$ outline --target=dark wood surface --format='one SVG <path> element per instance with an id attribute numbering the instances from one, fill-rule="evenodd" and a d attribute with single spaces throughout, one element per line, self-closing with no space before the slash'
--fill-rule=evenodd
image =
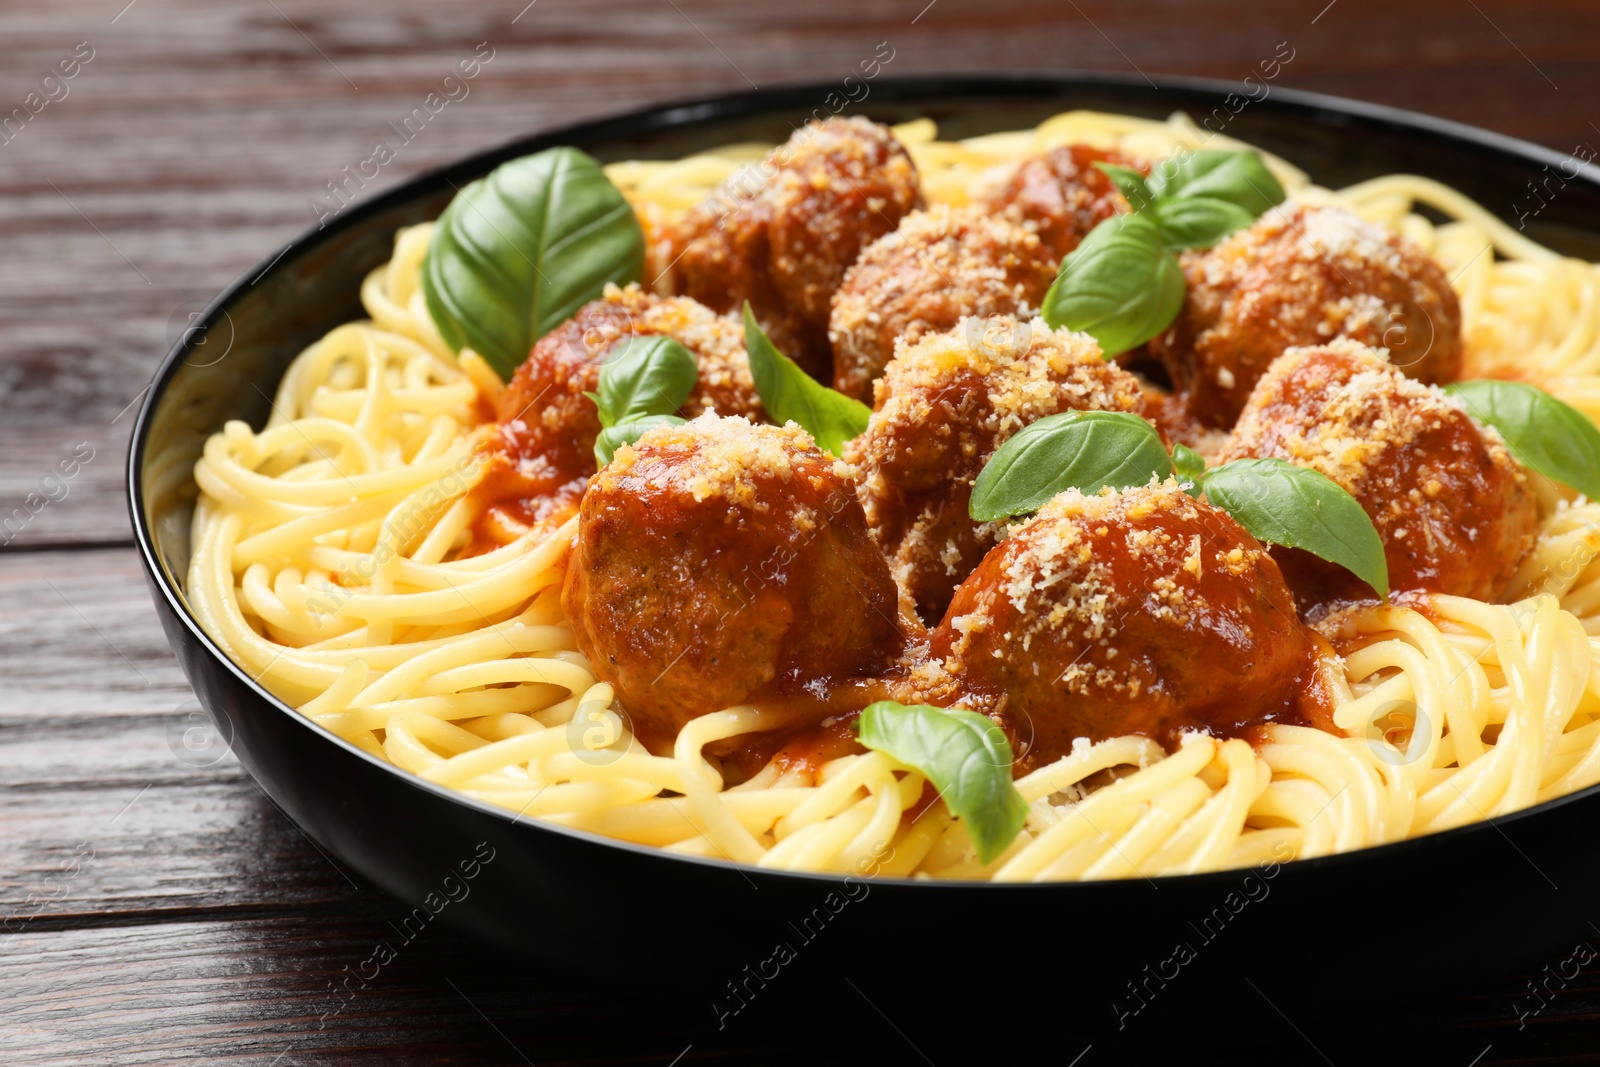
<path id="1" fill-rule="evenodd" d="M 0 151 L 0 517 L 11 514 L 75 448 L 94 455 L 23 527 L 0 536 L 0 891 L 0 1063 L 485 1064 L 850 1061 L 962 1063 L 928 1023 L 900 1028 L 852 1004 L 866 1031 L 833 1055 L 783 1006 L 717 1033 L 710 1015 L 579 988 L 433 928 L 359 996 L 341 1001 L 332 983 L 383 935 L 399 906 L 344 873 L 281 815 L 231 757 L 194 768 L 172 754 L 191 696 L 159 630 L 130 545 L 121 484 L 130 413 L 161 354 L 205 298 L 314 220 L 306 202 L 427 94 L 452 65 L 486 40 L 496 51 L 463 100 L 453 103 L 379 175 L 377 189 L 460 155 L 537 129 L 672 98 L 840 76 L 882 40 L 896 49 L 889 74 L 1069 68 L 1240 78 L 1287 40 L 1296 52 L 1276 83 L 1428 111 L 1564 149 L 1600 140 L 1600 7 L 1589 0 L 1513 4 L 1510 0 L 1211 2 L 828 0 L 779 5 L 713 0 L 394 2 L 379 8 L 332 0 L 80 0 L 43 3 L 0 2 L 0 117 L 10 113 L 82 41 L 94 56 Z M 1512 975 L 1443 1001 L 1373 1004 L 1363 1018 L 1285 1020 L 1262 1004 L 1241 1004 L 1240 1016 L 1282 1062 L 1371 1062 L 1404 1052 L 1410 1063 L 1576 1063 L 1600 1052 L 1600 971 L 1580 973 L 1530 1017 L 1529 975 Z M 1373 887 L 1381 907 L 1410 908 L 1402 887 Z M 1051 1035 L 1061 1064 L 1080 1052 L 1070 1035 Z M 1104 1046 L 1083 1053 L 1085 1067 L 1122 1056 Z M 1486 921 L 1481 938 L 1516 937 L 1515 927 Z"/>

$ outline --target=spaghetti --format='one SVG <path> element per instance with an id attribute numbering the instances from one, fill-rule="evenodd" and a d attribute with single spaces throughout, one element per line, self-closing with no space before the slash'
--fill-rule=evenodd
<path id="1" fill-rule="evenodd" d="M 1026 828 L 1000 857 L 981 865 L 961 823 L 938 803 L 923 805 L 924 779 L 879 751 L 841 757 L 812 771 L 773 764 L 729 789 L 705 746 L 775 725 L 774 712 L 739 706 L 696 718 L 680 731 L 670 755 L 653 755 L 631 733 L 613 695 L 578 650 L 558 599 L 577 522 L 527 531 L 493 550 L 467 556 L 489 406 L 503 385 L 471 351 L 456 360 L 429 318 L 418 279 L 432 224 L 399 232 L 392 260 L 368 276 L 360 293 L 371 320 L 340 326 L 298 356 L 280 384 L 262 431 L 234 421 L 208 441 L 193 474 L 199 487 L 186 592 L 196 617 L 225 651 L 274 693 L 328 730 L 396 767 L 512 812 L 673 852 L 785 869 L 847 871 L 892 849 L 880 871 L 906 877 L 1008 881 L 1148 877 L 1246 866 L 1291 850 L 1298 858 L 1347 851 L 1499 816 L 1600 781 L 1600 508 L 1534 476 L 1545 513 L 1537 543 L 1499 604 L 1433 595 L 1421 609 L 1376 605 L 1343 616 L 1345 659 L 1333 680 L 1339 736 L 1307 727 L 1265 726 L 1257 745 L 1192 732 L 1173 753 L 1138 735 L 1088 743 L 1015 782 L 1030 808 Z M 1317 187 L 1285 161 L 1266 158 L 1294 201 L 1340 204 L 1409 236 L 1445 266 L 1460 297 L 1470 372 L 1527 379 L 1600 419 L 1600 268 L 1544 250 L 1446 186 L 1414 176 L 1392 175 L 1337 192 Z M 1072 111 L 1029 130 L 943 143 L 928 119 L 898 127 L 931 203 L 964 204 L 988 167 L 1060 144 L 1084 143 L 1154 160 L 1184 147 L 1240 145 L 1206 135 L 1181 115 L 1165 122 Z M 696 204 L 770 146 L 738 145 L 680 161 L 614 163 L 607 172 L 650 227 Z M 1450 218 L 1437 226 L 1415 211 L 1423 205 Z"/>

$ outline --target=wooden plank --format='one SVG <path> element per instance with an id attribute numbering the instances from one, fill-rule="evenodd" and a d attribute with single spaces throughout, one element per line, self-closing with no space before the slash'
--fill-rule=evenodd
<path id="1" fill-rule="evenodd" d="M 265 797 L 222 744 L 198 750 L 184 742 L 198 710 L 157 625 L 130 549 L 105 552 L 40 552 L 0 560 L 0 601 L 17 607 L 0 618 L 0 695 L 0 919 L 99 923 L 134 915 L 251 912 L 325 903 L 339 908 L 367 890 L 320 851 Z M 96 689 L 83 693 L 84 672 L 96 679 Z M 62 605 L 70 602 L 84 611 L 84 618 Z"/>
<path id="2" fill-rule="evenodd" d="M 165 640 L 132 549 L 27 552 L 0 558 L 0 704 L 0 917 L 50 917 L 56 921 L 139 913 L 209 911 L 347 901 L 356 887 L 267 800 L 223 745 L 197 750 L 184 744 L 198 707 Z"/>
<path id="3" fill-rule="evenodd" d="M 600 22 L 593 6 L 544 1 L 513 21 L 523 4 L 447 17 L 418 0 L 389 5 L 382 11 L 304 0 L 260 8 L 178 0 L 142 0 L 112 24 L 101 3 L 78 0 L 42 11 L 0 12 L 0 114 L 9 111 L 80 40 L 89 40 L 95 56 L 0 154 L 0 517 L 13 514 L 65 451 L 85 441 L 96 453 L 67 499 L 43 510 L 15 535 L 14 545 L 101 542 L 128 536 L 118 485 L 129 421 L 123 413 L 184 321 L 185 313 L 315 220 L 307 201 L 355 162 L 482 40 L 496 50 L 463 99 L 451 104 L 370 185 L 372 193 L 465 153 L 537 129 L 667 99 L 764 84 L 841 77 L 881 39 L 895 47 L 892 74 L 1077 67 L 1242 77 L 1288 40 L 1296 55 L 1275 83 L 1400 104 L 1533 137 L 1564 149 L 1599 137 L 1583 107 L 1600 83 L 1583 43 L 1600 35 L 1600 8 L 1575 0 L 1525 9 L 1499 3 L 1468 7 L 1436 0 L 1399 9 L 1370 0 L 1343 0 L 1312 24 L 1313 13 L 1230 1 L 1154 19 L 1130 4 L 1083 3 L 1076 12 L 1028 0 L 981 5 L 832 0 L 784 11 L 722 0 L 673 6 L 639 0 L 610 6 Z"/>
<path id="4" fill-rule="evenodd" d="M 104 550 L 12 552 L 0 556 L 0 690 L 0 725 L 20 721 L 45 721 L 64 713 L 85 716 L 143 714 L 171 716 L 192 694 L 159 626 L 136 556 L 130 547 Z"/>
<path id="5" fill-rule="evenodd" d="M 294 1049 L 292 1062 L 322 1062 L 332 1048 L 356 1047 L 380 1062 L 383 1048 L 457 1045 L 494 1063 L 493 1041 L 460 1033 L 471 1021 L 447 990 L 388 985 L 335 1036 L 307 1027 L 324 1010 L 315 999 L 355 949 L 383 936 L 369 917 L 400 913 L 399 906 L 342 870 L 287 821 L 228 756 L 198 767 L 173 751 L 184 714 L 151 701 L 149 689 L 132 684 L 132 668 L 174 675 L 130 551 L 37 552 L 0 560 L 0 599 L 22 606 L 17 630 L 0 636 L 3 649 L 24 633 L 33 643 L 4 668 L 28 700 L 54 703 L 52 712 L 33 714 L 13 695 L 0 722 L 0 932 L 0 985 L 21 1005 L 20 1024 L 68 1049 L 113 1033 L 132 1039 L 126 1062 L 229 1061 Z M 1522 977 L 1434 1008 L 1434 1028 L 1416 1031 L 1472 1055 L 1514 1033 L 1525 1056 L 1544 1048 L 1569 1048 L 1572 1037 L 1562 1021 L 1576 1012 L 1600 1013 L 1600 975 L 1564 989 L 1531 1024 L 1540 1038 L 1524 1040 L 1513 1024 L 1518 1010 L 1535 1007 Z M 74 656 L 83 659 L 81 624 L 49 600 L 90 596 L 107 641 L 99 651 L 100 687 L 114 697 L 107 708 L 79 709 L 71 703 L 74 681 L 57 682 Z M 58 1027 L 62 999 L 83 998 L 82 984 L 38 977 L 80 965 L 96 958 L 95 1012 Z M 428 968 L 478 975 L 485 962 L 475 950 L 451 941 Z M 276 983 L 271 992 L 238 992 L 239 970 L 264 952 L 272 959 L 246 971 Z M 322 930 L 310 942 L 338 946 L 334 961 L 307 959 L 306 926 Z M 509 1020 L 542 1042 L 553 1040 L 547 1018 L 516 1018 Z M 0 1036 L 0 1046 L 34 1057 L 41 1049 Z M 524 990 L 529 1002 L 547 1003 L 551 990 L 531 984 Z M 575 1040 L 574 1019 L 565 1016 L 558 1040 Z M 222 1030 L 240 1045 L 197 1037 Z M 185 1005 L 175 1018 L 153 1005 Z M 123 663 L 110 643 L 139 657 Z M 156 974 L 153 984 L 127 976 Z"/>
<path id="6" fill-rule="evenodd" d="M 34 929 L 0 938 L 0 975 L 4 976 L 8 1004 L 0 1023 L 0 1056 L 10 1063 L 390 1065 L 398 1062 L 479 1065 L 539 1063 L 669 1064 L 749 1059 L 756 1031 L 718 1040 L 709 1009 L 657 1004 L 619 1005 L 616 996 L 474 952 L 447 931 L 433 927 L 407 945 L 384 915 L 400 918 L 399 908 L 379 908 L 358 920 L 283 918 L 225 923 L 182 923 L 66 931 Z M 395 960 L 377 970 L 368 963 L 380 943 L 395 948 Z M 757 1062 L 795 1062 L 773 1049 Z"/>
<path id="7" fill-rule="evenodd" d="M 393 0 L 378 10 L 346 0 L 221 5 L 194 0 L 69 0 L 0 10 L 0 115 L 7 115 L 77 41 L 91 41 L 96 57 L 0 154 L 0 523 L 33 494 L 62 497 L 39 508 L 0 552 L 0 921 L 0 1063 L 525 1063 L 815 1062 L 819 1055 L 883 1062 L 960 1062 L 937 1021 L 898 1019 L 917 1048 L 854 1000 L 821 1012 L 776 999 L 719 1035 L 705 1013 L 650 999 L 671 976 L 634 976 L 598 992 L 431 929 L 349 1002 L 328 987 L 388 936 L 398 905 L 345 877 L 272 807 L 230 757 L 196 768 L 173 753 L 190 694 L 160 632 L 136 560 L 128 550 L 41 551 L 127 539 L 120 474 L 134 400 L 192 309 L 313 221 L 306 200 L 355 162 L 481 40 L 497 49 L 481 76 L 369 185 L 372 193 L 461 155 L 535 130 L 673 98 L 842 76 L 880 40 L 897 50 L 889 73 L 1080 68 L 1241 78 L 1286 40 L 1296 52 L 1276 83 L 1418 109 L 1569 149 L 1600 140 L 1589 105 L 1600 93 L 1600 9 L 1585 0 L 1300 4 L 1048 4 L 1038 0 L 828 0 L 780 7 L 725 0 L 506 1 L 466 8 Z M 1336 1063 L 1404 1053 L 1419 1062 L 1556 1063 L 1592 1054 L 1600 980 L 1584 972 L 1563 987 L 1546 972 L 1501 981 L 1438 1004 L 1375 1005 L 1358 1026 L 1278 1017 L 1240 991 L 1262 1044 L 1278 1059 L 1313 1059 L 1306 1038 Z M 40 482 L 81 444 L 94 452 L 62 489 Z M 1558 989 L 1527 1025 L 1530 979 Z M 1151 1018 L 1133 1036 L 1149 1041 L 1166 1023 Z"/>
<path id="8" fill-rule="evenodd" d="M 317 912 L 357 913 L 383 898 L 320 851 L 270 802 L 233 760 L 215 768 L 190 770 L 169 755 L 157 764 L 119 778 L 114 768 L 100 781 L 7 782 L 0 787 L 0 924 L 10 929 L 36 925 L 51 928 L 152 921 L 161 917 L 215 917 Z M 41 769 L 68 757 L 68 744 L 90 751 L 73 732 L 53 747 L 13 739 L 9 729 L 0 732 L 0 757 L 10 765 L 32 758 Z"/>
<path id="9" fill-rule="evenodd" d="M 228 1064 L 633 1064 L 874 1062 L 879 1064 L 991 1062 L 1027 1048 L 1051 1048 L 1063 1064 L 1092 1042 L 1094 1062 L 1115 1062 L 1131 1053 L 1178 1052 L 1192 1059 L 1198 1034 L 1215 1034 L 1214 1021 L 1186 1020 L 1157 1001 L 1121 1033 L 1040 1019 L 983 1020 L 984 1010 L 1002 1010 L 979 985 L 932 975 L 926 1010 L 892 1008 L 885 1017 L 839 981 L 841 995 L 815 1002 L 824 989 L 787 990 L 776 982 L 721 1031 L 708 1005 L 673 1003 L 663 991 L 671 975 L 623 975 L 608 989 L 484 954 L 437 925 L 407 944 L 395 929 L 400 910 L 381 904 L 361 918 L 277 917 L 223 923 L 187 922 L 72 930 L 33 928 L 0 938 L 0 975 L 9 996 L 0 1025 L 0 1053 L 7 1063 Z M 1548 1008 L 1519 1031 L 1515 1005 L 1523 982 L 1510 978 L 1477 998 L 1448 1005 L 1377 1005 L 1358 1019 L 1282 1018 L 1242 984 L 1239 1014 L 1231 1021 L 1249 1042 L 1238 1062 L 1379 1062 L 1500 1065 L 1575 1062 L 1593 1049 L 1588 1030 L 1600 1017 L 1600 986 L 1582 977 L 1548 998 Z M 958 1010 L 989 1037 L 982 1050 L 963 1049 L 942 1004 L 963 1004 L 955 988 L 974 998 Z M 370 962 L 379 943 L 390 945 L 395 959 L 378 969 Z"/>

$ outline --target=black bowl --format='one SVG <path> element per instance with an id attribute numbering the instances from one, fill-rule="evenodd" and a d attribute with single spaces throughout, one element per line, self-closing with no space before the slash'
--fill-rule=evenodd
<path id="1" fill-rule="evenodd" d="M 828 976 L 819 988 L 839 996 L 843 977 L 874 1000 L 942 989 L 1000 987 L 1013 1007 L 1032 993 L 1056 1015 L 1073 1009 L 1108 1031 L 1152 1001 L 1250 997 L 1246 978 L 1274 1002 L 1343 1010 L 1359 1000 L 1439 989 L 1539 960 L 1587 929 L 1586 901 L 1600 889 L 1600 850 L 1587 848 L 1589 821 L 1600 818 L 1600 786 L 1502 818 L 1379 848 L 1258 870 L 1099 883 L 1026 885 L 951 884 L 784 873 L 681 857 L 514 817 L 381 763 L 293 711 L 224 655 L 188 612 L 183 591 L 194 461 L 205 438 L 233 417 L 262 425 L 273 389 L 291 358 L 332 327 L 363 315 L 356 295 L 363 274 L 388 258 L 395 228 L 435 217 L 459 187 L 506 160 L 554 145 L 575 144 L 602 159 L 673 158 L 726 141 L 781 138 L 828 99 L 834 85 L 733 94 L 544 133 L 480 154 L 347 209 L 229 287 L 166 357 L 140 410 L 128 462 L 132 520 L 161 621 L 199 698 L 265 791 L 323 848 L 414 908 L 416 929 L 440 920 L 503 950 L 626 985 L 702 1001 L 708 1014 L 725 1017 L 772 985 L 809 988 L 792 971 Z M 1384 173 L 1409 172 L 1444 180 L 1511 221 L 1532 205 L 1526 182 L 1563 162 L 1557 153 L 1495 134 L 1396 110 L 1279 89 L 1239 110 L 1234 85 L 1083 74 L 875 81 L 860 111 L 888 122 L 930 115 L 948 138 L 1029 126 L 1061 109 L 1092 108 L 1160 118 L 1179 108 L 1288 159 L 1332 187 Z M 1600 185 L 1586 167 L 1528 226 L 1529 235 L 1567 253 L 1600 260 Z"/>

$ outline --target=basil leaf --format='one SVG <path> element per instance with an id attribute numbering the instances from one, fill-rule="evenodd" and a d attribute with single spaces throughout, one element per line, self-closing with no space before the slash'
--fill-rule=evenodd
<path id="1" fill-rule="evenodd" d="M 1098 341 L 1107 359 L 1155 337 L 1174 320 L 1184 300 L 1185 282 L 1180 266 L 1167 247 L 1160 227 L 1144 213 L 1114 216 L 1099 223 L 1063 262 L 1062 270 L 1043 300 L 1042 316 L 1051 327 L 1085 331 Z"/>
<path id="2" fill-rule="evenodd" d="M 1200 494 L 1200 483 L 1207 470 L 1206 462 L 1197 452 L 1180 443 L 1175 443 L 1172 450 L 1172 459 L 1174 471 L 1181 485 L 1188 494 L 1197 498 Z"/>
<path id="3" fill-rule="evenodd" d="M 871 411 L 867 406 L 816 381 L 776 348 L 757 322 L 747 301 L 744 306 L 745 345 L 756 390 L 768 415 L 780 426 L 791 420 L 811 434 L 818 447 L 837 456 L 842 455 L 844 443 L 865 431 Z"/>
<path id="4" fill-rule="evenodd" d="M 1600 500 L 1600 432 L 1585 415 L 1539 388 L 1521 383 L 1490 379 L 1456 382 L 1444 388 L 1445 393 L 1461 401 L 1477 420 L 1496 429 L 1517 461 L 1556 481 L 1567 484 L 1592 500 Z"/>
<path id="5" fill-rule="evenodd" d="M 686 420 L 674 415 L 651 414 L 638 417 L 602 429 L 596 440 L 594 450 L 598 466 L 603 468 L 611 462 L 616 449 L 625 444 L 633 444 L 648 430 L 661 425 L 682 425 Z"/>
<path id="6" fill-rule="evenodd" d="M 1168 247 L 1175 250 L 1180 249 L 1208 247 L 1234 231 L 1251 226 L 1255 217 L 1248 210 L 1228 201 L 1207 197 L 1182 197 L 1155 202 L 1154 218 L 1162 232 Z"/>
<path id="7" fill-rule="evenodd" d="M 1142 210 L 1155 199 L 1146 182 L 1144 174 L 1136 169 L 1115 164 L 1097 162 L 1093 165 L 1107 175 L 1123 195 L 1135 212 Z"/>
<path id="8" fill-rule="evenodd" d="M 614 346 L 601 366 L 597 393 L 586 394 L 596 403 L 603 426 L 611 426 L 644 416 L 671 414 L 680 408 L 697 382 L 698 370 L 694 356 L 676 340 L 665 335 L 625 337 Z"/>
<path id="9" fill-rule="evenodd" d="M 1389 594 L 1385 547 L 1369 516 L 1348 492 L 1320 472 L 1276 459 L 1242 459 L 1208 471 L 1200 482 L 1208 500 L 1226 511 L 1259 541 L 1302 549 L 1351 571 L 1384 597 Z"/>
<path id="10" fill-rule="evenodd" d="M 1283 202 L 1286 197 L 1284 189 L 1256 152 L 1204 149 L 1178 154 L 1155 165 L 1146 183 L 1157 199 L 1205 197 L 1233 203 L 1249 212 L 1252 218 Z"/>
<path id="11" fill-rule="evenodd" d="M 462 189 L 438 219 L 423 265 L 422 282 L 428 309 L 446 342 L 454 349 L 472 347 L 507 380 L 528 354 L 534 342 L 602 292 L 606 282 L 624 284 L 638 279 L 643 266 L 644 238 L 632 208 L 591 157 L 571 147 L 559 147 L 510 161 Z"/>
<path id="12" fill-rule="evenodd" d="M 1054 496 L 1072 487 L 1092 495 L 1107 485 L 1119 489 L 1148 484 L 1153 476 L 1165 478 L 1174 468 L 1154 426 L 1134 414 L 1099 411 L 1071 411 L 1044 417 L 1018 431 L 991 456 L 975 482 L 968 510 L 975 521 L 986 522 L 1035 511 Z"/>
<path id="13" fill-rule="evenodd" d="M 882 751 L 900 763 L 919 772 L 935 786 L 948 810 L 961 820 L 983 864 L 989 863 L 1010 845 L 1025 822 L 1028 806 L 1012 782 L 1013 754 L 1004 733 L 991 719 L 970 711 L 879 701 L 867 706 L 856 723 L 861 743 L 867 748 Z"/>

